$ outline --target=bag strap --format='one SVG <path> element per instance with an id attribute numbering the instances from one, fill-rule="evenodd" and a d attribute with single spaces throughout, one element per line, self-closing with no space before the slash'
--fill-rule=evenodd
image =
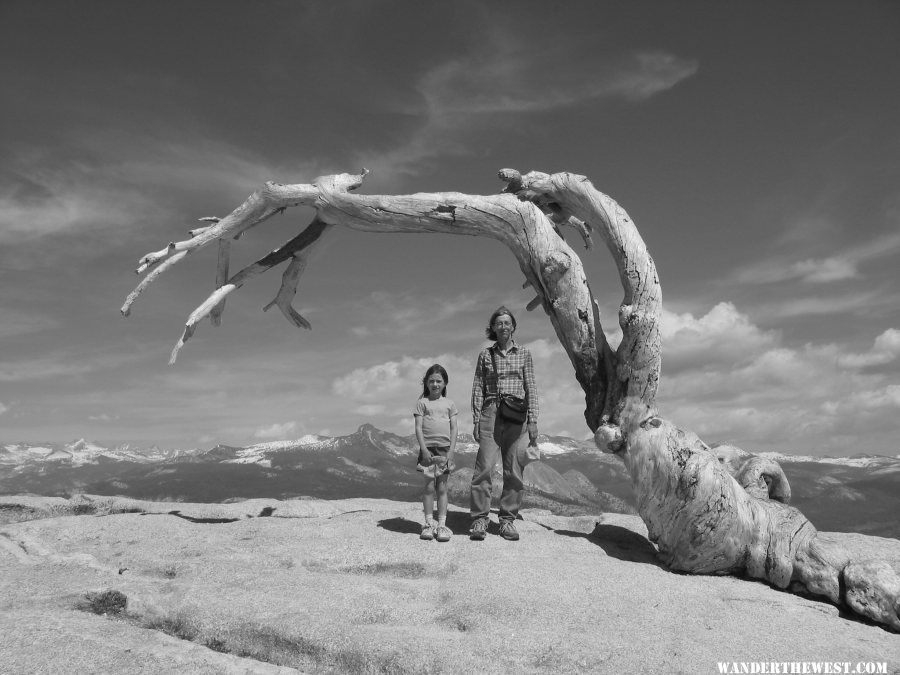
<path id="1" fill-rule="evenodd" d="M 497 383 L 497 396 L 498 400 L 502 397 L 499 374 L 496 361 L 496 355 L 494 351 L 494 347 L 492 345 L 489 349 L 491 356 L 494 373 L 496 377 Z"/>

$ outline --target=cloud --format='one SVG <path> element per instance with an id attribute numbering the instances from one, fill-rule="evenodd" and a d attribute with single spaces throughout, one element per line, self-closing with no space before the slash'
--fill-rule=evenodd
<path id="1" fill-rule="evenodd" d="M 433 363 L 440 363 L 446 368 L 451 379 L 447 395 L 454 400 L 461 414 L 460 427 L 467 431 L 470 420 L 470 397 L 475 354 L 464 357 L 453 354 L 442 354 L 435 357 L 412 358 L 406 357 L 355 370 L 333 381 L 332 392 L 343 399 L 361 403 L 352 410 L 359 414 L 378 417 L 396 433 L 407 434 L 412 432 L 412 409 L 415 401 L 421 394 L 421 379 L 426 369 Z M 532 353 L 540 402 L 540 429 L 542 433 L 559 434 L 566 429 L 583 429 L 586 436 L 588 431 L 583 418 L 584 396 L 574 376 L 574 371 L 562 347 L 555 339 L 542 338 L 523 343 Z"/>
<path id="2" fill-rule="evenodd" d="M 0 382 L 24 382 L 34 380 L 45 380 L 49 378 L 59 378 L 80 375 L 130 362 L 134 358 L 134 354 L 109 354 L 97 356 L 78 356 L 65 352 L 56 352 L 46 356 L 12 361 L 0 362 Z"/>
<path id="3" fill-rule="evenodd" d="M 87 418 L 91 421 L 109 422 L 118 419 L 118 416 L 112 416 L 106 413 L 102 413 L 97 415 L 91 415 Z"/>
<path id="4" fill-rule="evenodd" d="M 531 351 L 534 363 L 536 385 L 539 393 L 540 412 L 539 427 L 540 432 L 552 435 L 569 435 L 571 429 L 581 430 L 576 436 L 587 436 L 589 431 L 585 423 L 583 413 L 585 406 L 584 394 L 576 380 L 574 369 L 559 341 L 553 338 L 541 338 L 523 344 Z"/>
<path id="5" fill-rule="evenodd" d="M 741 268 L 733 276 L 733 281 L 740 284 L 766 284 L 797 280 L 810 284 L 822 284 L 859 278 L 861 266 L 877 259 L 894 255 L 900 250 L 900 233 L 890 233 L 850 247 L 835 255 L 819 258 L 808 258 L 793 261 L 781 254 L 772 259 Z"/>
<path id="6" fill-rule="evenodd" d="M 400 293 L 391 293 L 383 291 L 374 291 L 362 300 L 364 310 L 374 310 L 381 319 L 380 327 L 393 333 L 398 325 L 408 325 L 419 319 L 428 311 L 421 302 L 417 302 L 415 296 L 412 292 Z M 440 307 L 443 303 L 436 301 L 433 305 Z"/>
<path id="7" fill-rule="evenodd" d="M 394 424 L 395 433 L 402 435 L 409 435 L 413 434 L 415 430 L 413 417 L 411 415 L 407 417 L 401 417 L 396 420 Z"/>
<path id="8" fill-rule="evenodd" d="M 469 378 L 473 360 L 450 354 L 442 354 L 437 356 L 416 358 L 404 357 L 398 361 L 394 360 L 363 368 L 358 368 L 343 376 L 336 378 L 332 384 L 332 392 L 339 396 L 362 403 L 381 406 L 385 409 L 400 406 L 406 402 L 411 413 L 415 402 L 421 394 L 421 380 L 428 367 L 435 363 L 440 363 L 448 372 L 450 379 L 448 392 L 455 401 L 465 400 L 457 392 L 462 391 L 468 393 L 467 386 L 462 384 L 457 385 L 464 372 Z"/>
<path id="9" fill-rule="evenodd" d="M 0 415 L 4 414 L 5 413 L 11 409 L 1 401 L 0 402 Z"/>
<path id="10" fill-rule="evenodd" d="M 821 295 L 800 298 L 780 297 L 768 302 L 762 302 L 753 309 L 759 316 L 764 316 L 770 321 L 784 318 L 793 319 L 804 316 L 827 315 L 836 315 L 846 313 L 875 312 L 882 308 L 888 310 L 897 299 L 896 295 L 886 294 L 879 290 L 870 289 L 852 293 Z"/>
<path id="11" fill-rule="evenodd" d="M 23 311 L 7 307 L 0 310 L 4 320 L 0 324 L 0 339 L 21 335 L 45 331 L 55 328 L 59 322 L 57 318 L 30 311 Z"/>
<path id="12" fill-rule="evenodd" d="M 399 326 L 431 327 L 443 322 L 447 322 L 463 314 L 473 311 L 483 311 L 484 307 L 490 304 L 487 294 L 483 293 L 462 292 L 457 294 L 430 295 L 427 301 L 423 301 L 422 296 L 413 291 L 397 292 L 375 291 L 367 295 L 356 299 L 349 310 L 357 317 L 362 318 L 366 323 L 351 328 L 350 332 L 359 338 L 368 338 L 374 335 L 396 335 Z"/>
<path id="13" fill-rule="evenodd" d="M 473 129 L 488 124 L 496 124 L 507 116 L 548 112 L 600 100 L 620 100 L 637 103 L 670 89 L 696 73 L 699 66 L 697 61 L 658 51 L 636 52 L 613 55 L 591 55 L 591 50 L 585 50 L 586 57 L 572 61 L 572 45 L 543 47 L 534 41 L 513 36 L 495 27 L 480 42 L 481 50 L 462 58 L 446 61 L 430 69 L 421 77 L 416 88 L 422 99 L 422 106 L 399 111 L 417 116 L 421 122 L 406 137 L 402 144 L 388 151 L 363 153 L 356 161 L 362 165 L 376 166 L 387 176 L 409 175 L 427 167 L 438 157 L 466 154 L 465 135 Z"/>
<path id="14" fill-rule="evenodd" d="M 355 413 L 375 417 L 374 423 L 387 425 L 389 430 L 402 434 L 412 433 L 412 409 L 415 401 L 421 394 L 421 379 L 426 369 L 433 363 L 440 363 L 447 369 L 451 379 L 447 394 L 456 402 L 461 414 L 460 427 L 467 431 L 471 419 L 470 402 L 471 385 L 476 351 L 463 355 L 446 353 L 431 357 L 403 357 L 356 369 L 334 380 L 331 388 L 333 394 L 343 400 L 359 404 L 351 408 Z M 540 428 L 543 433 L 558 434 L 567 429 L 582 429 L 585 436 L 589 432 L 583 420 L 584 396 L 575 379 L 572 365 L 556 338 L 548 337 L 521 343 L 531 350 L 534 360 L 541 407 Z"/>
<path id="15" fill-rule="evenodd" d="M 543 338 L 534 341 L 526 342 L 523 346 L 527 347 L 532 354 L 533 360 L 538 361 L 542 360 L 557 359 L 561 357 L 567 358 L 564 350 L 562 346 L 558 341 Z"/>
<path id="16" fill-rule="evenodd" d="M 280 424 L 276 423 L 269 426 L 256 429 L 253 434 L 254 438 L 273 439 L 284 439 L 296 432 L 297 426 L 297 422 L 287 422 Z"/>
<path id="17" fill-rule="evenodd" d="M 822 404 L 822 409 L 826 414 L 847 417 L 878 415 L 894 415 L 900 411 L 900 385 L 892 384 L 875 390 L 860 391 L 852 393 L 844 399 L 827 401 Z"/>
<path id="18" fill-rule="evenodd" d="M 900 391 L 891 381 L 890 371 L 871 369 L 895 361 L 900 355 L 900 330 L 891 328 L 877 336 L 868 350 L 856 353 L 837 343 L 787 346 L 780 334 L 761 330 L 731 304 L 723 302 L 698 320 L 689 314 L 667 315 L 663 322 L 663 369 L 658 400 L 662 415 L 700 434 L 707 441 L 731 441 L 752 451 L 769 450 L 845 454 L 854 430 L 878 445 L 888 441 L 895 423 L 889 411 L 894 410 Z M 696 338 L 703 350 L 689 345 Z M 869 448 L 856 448 L 855 452 L 873 451 Z M 721 344 L 713 344 L 713 335 Z"/>
<path id="19" fill-rule="evenodd" d="M 593 57 L 573 65 L 568 51 L 534 49 L 532 44 L 525 48 L 500 41 L 492 43 L 494 49 L 489 52 L 447 62 L 427 73 L 420 82 L 419 89 L 425 99 L 429 115 L 438 119 L 459 115 L 487 115 L 541 112 L 570 107 L 592 100 L 607 98 L 642 101 L 669 89 L 697 72 L 698 62 L 659 52 L 632 53 L 608 57 Z"/>
<path id="20" fill-rule="evenodd" d="M 6 160 L 7 169 L 0 191 L 0 243 L 20 243 L 61 234 L 78 234 L 104 232 L 130 223 L 182 218 L 162 195 L 207 192 L 244 195 L 273 177 L 287 175 L 316 176 L 315 163 L 288 166 L 275 166 L 249 152 L 224 142 L 195 137 L 186 137 L 178 131 L 169 137 L 112 130 L 66 139 L 59 148 L 13 153 Z M 70 154 L 77 154 L 78 160 L 68 159 Z"/>
<path id="21" fill-rule="evenodd" d="M 831 257 L 820 259 L 808 259 L 792 262 L 784 260 L 772 260 L 746 267 L 738 271 L 733 278 L 736 283 L 747 284 L 767 284 L 788 281 L 799 281 L 807 283 L 825 283 L 850 279 L 858 277 L 858 261 L 852 260 L 846 257 Z"/>
<path id="22" fill-rule="evenodd" d="M 54 235 L 110 228 L 135 219 L 147 217 L 154 208 L 147 197 L 134 189 L 120 184 L 110 176 L 98 176 L 95 171 L 77 165 L 50 171 L 35 167 L 26 168 L 20 173 L 12 177 L 0 193 L 0 244 L 11 244 L 27 242 Z"/>
<path id="23" fill-rule="evenodd" d="M 664 373 L 676 372 L 688 368 L 701 366 L 708 368 L 713 364 L 735 364 L 758 353 L 762 350 L 774 346 L 779 338 L 776 332 L 762 330 L 751 322 L 748 316 L 739 312 L 732 303 L 723 302 L 716 305 L 700 318 L 696 318 L 690 313 L 679 314 L 663 309 L 660 324 Z"/>
<path id="24" fill-rule="evenodd" d="M 900 330 L 892 328 L 890 328 L 876 338 L 873 347 L 875 351 L 889 353 L 895 357 L 900 356 Z"/>
<path id="25" fill-rule="evenodd" d="M 890 328 L 875 339 L 872 349 L 865 353 L 859 354 L 848 353 L 838 356 L 838 365 L 849 368 L 859 368 L 890 363 L 900 356 L 900 330 Z"/>

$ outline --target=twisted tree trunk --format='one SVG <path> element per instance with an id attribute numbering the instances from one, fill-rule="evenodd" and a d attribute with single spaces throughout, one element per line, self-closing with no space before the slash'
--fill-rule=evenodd
<path id="1" fill-rule="evenodd" d="M 226 242 L 289 206 L 305 205 L 317 211 L 312 224 L 286 244 L 227 279 L 228 245 L 221 246 L 216 289 L 190 316 L 170 361 L 206 316 L 216 320 L 226 297 L 250 278 L 289 260 L 274 303 L 294 325 L 309 328 L 309 323 L 291 307 L 310 249 L 335 225 L 373 232 L 436 232 L 490 237 L 504 243 L 516 257 L 526 282 L 537 294 L 526 308 L 541 306 L 548 315 L 585 394 L 585 418 L 599 449 L 619 455 L 625 461 L 642 517 L 663 561 L 673 570 L 706 574 L 737 574 L 765 580 L 776 587 L 817 595 L 900 631 L 900 579 L 885 562 L 854 562 L 846 551 L 819 541 L 814 527 L 798 510 L 786 505 L 791 492 L 780 466 L 731 447 L 711 449 L 697 437 L 658 417 L 655 400 L 660 370 L 660 335 L 661 289 L 653 261 L 629 215 L 612 199 L 596 190 L 585 177 L 569 174 L 520 173 L 505 168 L 499 175 L 507 184 L 505 194 L 480 196 L 452 193 L 376 196 L 352 194 L 368 172 L 320 177 L 310 184 L 285 185 L 269 182 L 230 215 L 192 232 L 190 238 L 143 257 L 137 271 L 149 273 L 122 306 L 123 315 L 152 280 L 196 249 L 214 241 Z M 625 294 L 617 317 L 624 337 L 615 351 L 609 346 L 579 257 L 564 240 L 559 227 L 572 226 L 590 247 L 593 230 L 601 237 L 614 259 Z"/>

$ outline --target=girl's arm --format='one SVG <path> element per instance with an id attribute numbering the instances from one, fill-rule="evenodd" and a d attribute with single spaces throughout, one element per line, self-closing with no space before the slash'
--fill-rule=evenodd
<path id="1" fill-rule="evenodd" d="M 423 415 L 415 414 L 415 433 L 421 451 L 420 455 L 424 459 L 430 458 L 430 453 L 427 449 L 425 442 L 423 430 Z"/>
<path id="2" fill-rule="evenodd" d="M 450 444 L 448 454 L 448 463 L 452 458 L 456 448 L 458 429 L 458 414 L 455 414 L 450 417 Z"/>

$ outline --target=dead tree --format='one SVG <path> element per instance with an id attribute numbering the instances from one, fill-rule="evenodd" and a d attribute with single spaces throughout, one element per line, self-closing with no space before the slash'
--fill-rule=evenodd
<path id="1" fill-rule="evenodd" d="M 587 178 L 569 173 L 548 174 L 504 169 L 498 174 L 507 186 L 502 194 L 487 196 L 447 193 L 382 196 L 354 194 L 368 172 L 323 176 L 308 184 L 267 183 L 224 219 L 206 218 L 211 224 L 190 232 L 191 237 L 141 258 L 137 273 L 149 272 L 121 308 L 125 316 L 136 298 L 161 273 L 203 245 L 220 242 L 217 289 L 190 315 L 170 362 L 206 316 L 216 323 L 227 296 L 251 278 L 287 261 L 280 288 L 272 302 L 295 326 L 311 327 L 291 305 L 309 253 L 331 227 L 342 226 L 369 232 L 433 232 L 492 237 L 510 248 L 535 296 L 526 309 L 544 308 L 585 392 L 585 418 L 600 450 L 621 456 L 630 475 L 640 514 L 665 564 L 673 570 L 699 574 L 734 574 L 764 580 L 777 588 L 818 596 L 900 631 L 900 578 L 885 561 L 854 561 L 848 551 L 820 540 L 814 527 L 797 509 L 789 506 L 790 488 L 778 464 L 730 447 L 711 449 L 695 435 L 659 417 L 655 402 L 660 368 L 660 335 L 661 291 L 655 265 L 630 217 L 613 199 L 595 189 Z M 573 227 L 590 249 L 594 232 L 602 239 L 614 259 L 625 295 L 617 315 L 623 338 L 614 351 L 601 326 L 599 311 L 578 257 L 562 236 L 562 227 Z M 311 207 L 317 213 L 306 229 L 282 246 L 232 276 L 228 274 L 229 242 L 273 215 L 295 205 Z"/>

